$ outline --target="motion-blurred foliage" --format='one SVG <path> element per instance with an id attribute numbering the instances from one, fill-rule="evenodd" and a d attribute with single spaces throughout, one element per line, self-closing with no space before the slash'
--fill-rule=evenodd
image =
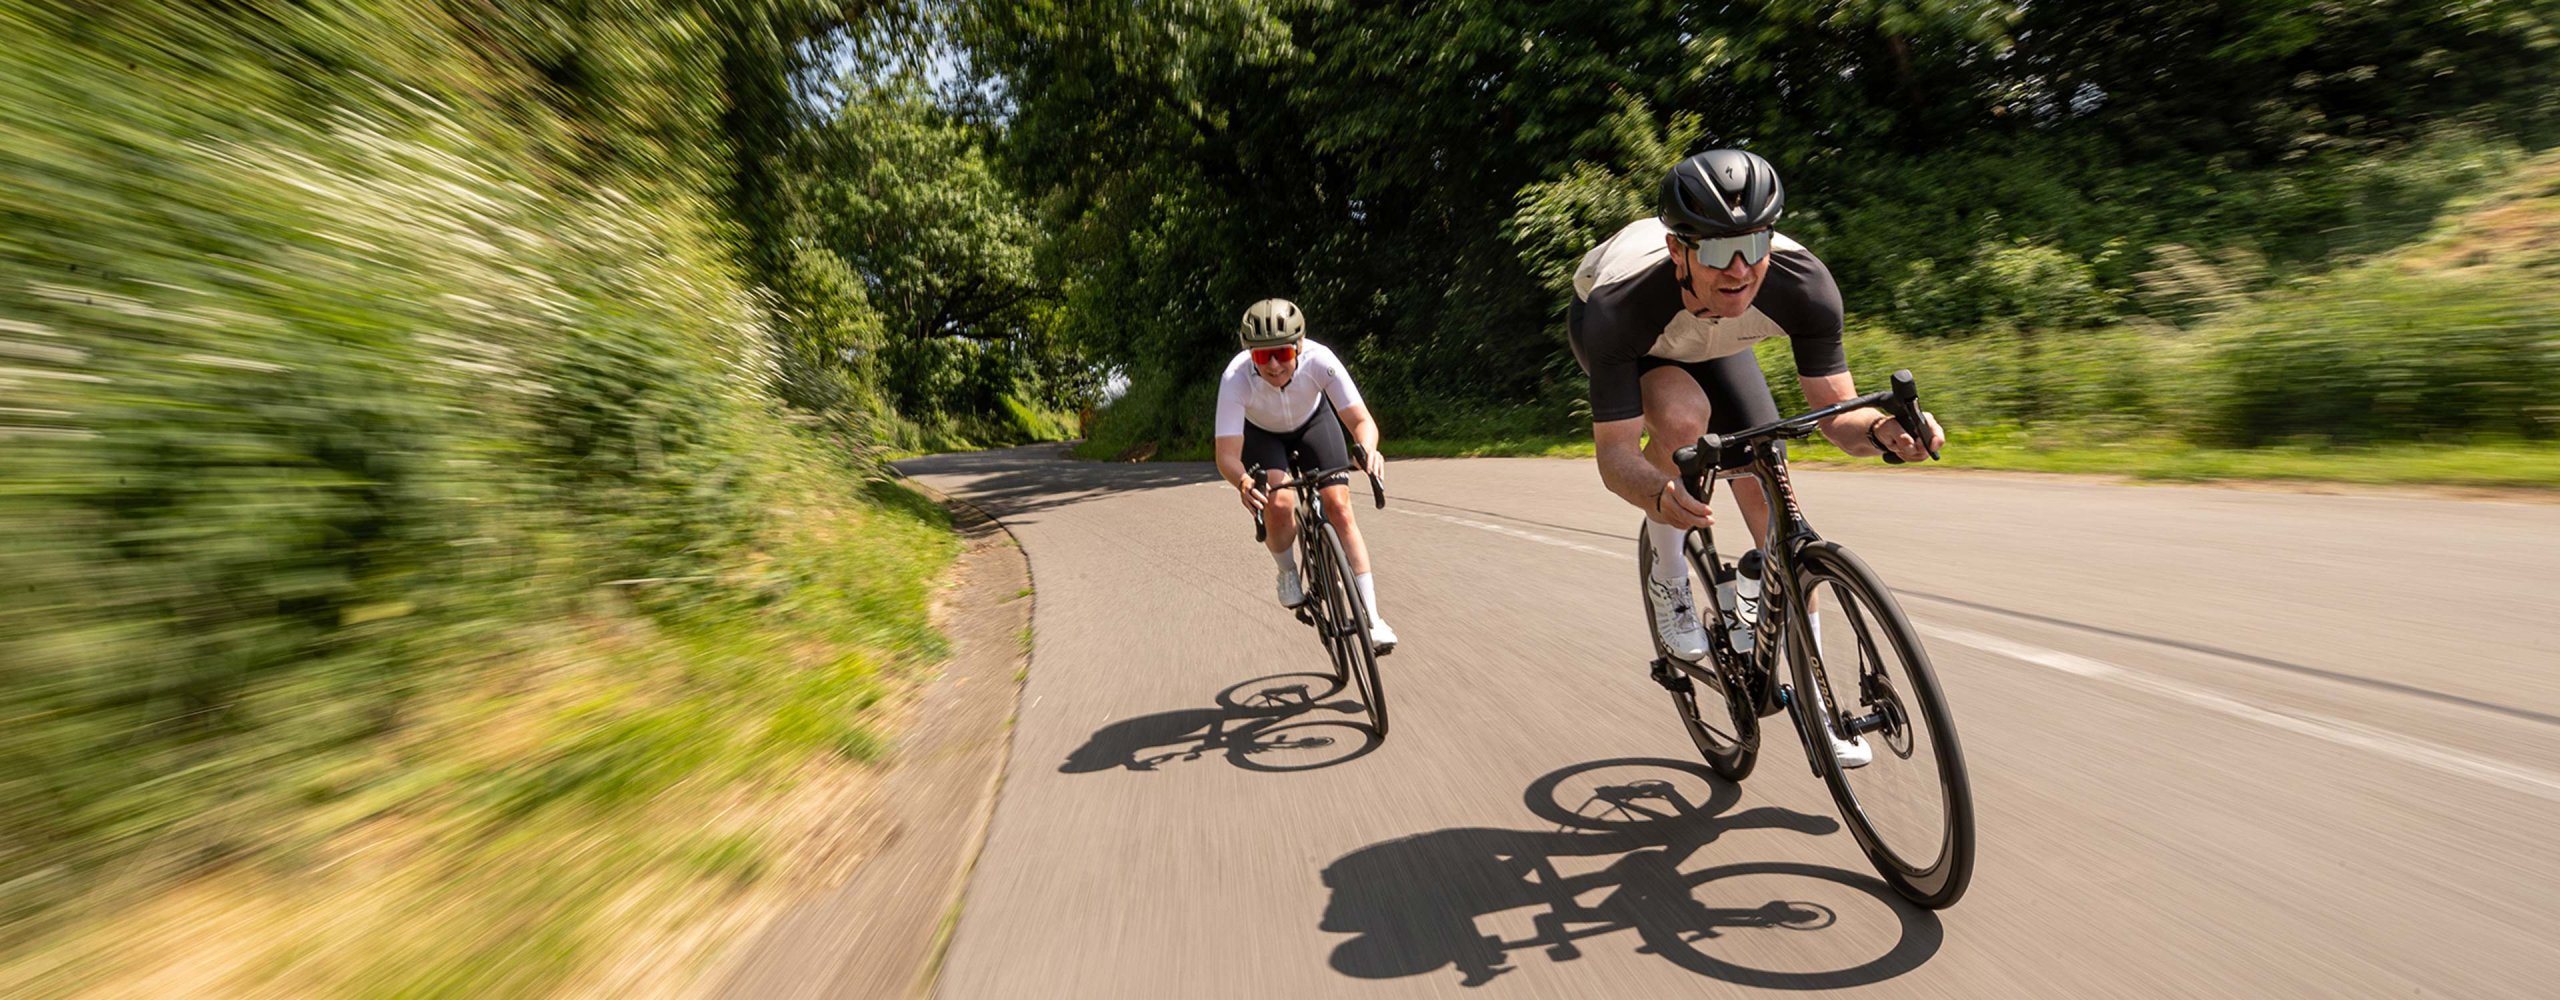
<path id="1" fill-rule="evenodd" d="M 598 699 L 522 758 L 452 771 L 457 792 L 520 808 L 660 792 L 711 755 L 730 773 L 783 767 L 814 752 L 865 758 L 879 749 L 857 714 L 879 695 L 870 673 L 939 649 L 925 619 L 926 585 L 950 543 L 909 508 L 875 502 L 876 453 L 972 420 L 982 440 L 1059 430 L 1014 367 L 960 365 L 969 400 L 889 395 L 849 359 L 898 347 L 879 294 L 803 221 L 809 135 L 833 110 L 807 93 L 847 37 L 900 31 L 900 10 L 817 0 L 336 0 L 0 4 L 0 366 L 0 947 L 24 943 L 65 900 L 164 880 L 273 848 L 281 819 L 437 772 L 356 766 L 415 740 L 419 709 L 527 671 L 579 632 L 630 620 L 675 642 L 717 634 L 665 687 Z M 574 763 L 597 740 L 653 756 L 648 772 Z M 938 332 L 1000 354 L 1021 330 Z M 652 641 L 620 644 L 637 664 L 674 655 Z M 965 157 L 965 143 L 911 151 L 912 158 Z"/>

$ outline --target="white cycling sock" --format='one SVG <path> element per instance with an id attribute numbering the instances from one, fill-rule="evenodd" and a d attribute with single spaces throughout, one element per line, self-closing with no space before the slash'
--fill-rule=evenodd
<path id="1" fill-rule="evenodd" d="M 1645 523 L 1645 533 L 1654 553 L 1651 574 L 1656 581 L 1666 583 L 1686 582 L 1689 574 L 1688 562 L 1682 547 L 1686 529 L 1647 519 Z"/>
<path id="2" fill-rule="evenodd" d="M 1277 550 L 1270 550 L 1270 554 L 1279 570 L 1286 572 L 1294 571 L 1296 566 L 1291 549 L 1285 546 Z"/>
<path id="3" fill-rule="evenodd" d="M 1372 573 L 1362 573 L 1355 576 L 1355 585 L 1367 610 L 1370 623 L 1375 624 L 1380 618 Z"/>

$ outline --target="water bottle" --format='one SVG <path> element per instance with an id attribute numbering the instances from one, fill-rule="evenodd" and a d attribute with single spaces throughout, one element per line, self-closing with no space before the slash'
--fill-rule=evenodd
<path id="1" fill-rule="evenodd" d="M 1748 654 L 1754 647 L 1754 627 L 1759 617 L 1764 559 L 1762 552 L 1756 548 L 1749 551 L 1738 561 L 1732 589 L 1732 604 L 1724 607 L 1731 612 L 1727 619 L 1732 623 L 1731 644 L 1736 653 Z M 1726 599 L 1720 594 L 1720 602 Z"/>
<path id="2" fill-rule="evenodd" d="M 1715 569 L 1714 598 L 1719 615 L 1717 619 L 1720 627 L 1728 627 L 1736 618 L 1738 604 L 1737 600 L 1735 577 L 1731 567 L 1720 564 Z"/>

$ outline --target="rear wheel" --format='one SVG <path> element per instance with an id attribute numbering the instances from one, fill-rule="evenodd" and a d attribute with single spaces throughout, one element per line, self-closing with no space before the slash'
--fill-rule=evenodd
<path id="1" fill-rule="evenodd" d="M 1349 560 L 1333 525 L 1324 524 L 1321 531 L 1331 564 L 1329 592 L 1333 595 L 1332 606 L 1340 612 L 1334 617 L 1344 664 L 1356 685 L 1367 708 L 1374 734 L 1383 739 L 1387 732 L 1387 711 L 1374 648 L 1369 633 L 1369 615 L 1352 580 Z"/>
<path id="2" fill-rule="evenodd" d="M 1732 782 L 1746 778 L 1756 766 L 1759 727 L 1757 714 L 1749 709 L 1750 700 L 1729 695 L 1722 671 L 1712 672 L 1719 680 L 1706 682 L 1679 670 L 1657 635 L 1655 640 L 1661 680 L 1670 691 L 1675 709 L 1701 757 L 1717 775 Z M 1712 630 L 1721 628 L 1713 607 L 1712 576 L 1705 567 L 1699 535 L 1693 531 L 1687 535 L 1684 547 L 1693 569 L 1693 589 L 1702 580 L 1710 590 L 1704 609 Z M 1652 568 L 1652 545 L 1639 533 L 1639 585 L 1650 579 Z M 1711 661 L 1722 655 L 1720 650 L 1710 653 Z"/>
<path id="3" fill-rule="evenodd" d="M 1860 559 L 1835 543 L 1817 542 L 1798 553 L 1795 592 L 1786 597 L 1795 609 L 1813 608 L 1820 616 L 1820 636 L 1800 621 L 1789 629 L 1789 657 L 1803 718 L 1867 740 L 1874 759 L 1863 767 L 1843 770 L 1829 757 L 1824 734 L 1813 734 L 1819 770 L 1852 835 L 1885 880 L 1910 901 L 1934 909 L 1953 905 L 1967 888 L 1974 859 L 1975 827 L 1968 779 L 1947 705 L 1917 634 L 1891 593 Z"/>

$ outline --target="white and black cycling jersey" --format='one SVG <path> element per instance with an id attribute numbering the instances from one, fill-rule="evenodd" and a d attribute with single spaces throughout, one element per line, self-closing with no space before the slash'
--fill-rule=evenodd
<path id="1" fill-rule="evenodd" d="M 1258 374 L 1249 351 L 1238 352 L 1221 375 L 1214 420 L 1214 436 L 1223 437 L 1242 435 L 1247 421 L 1264 430 L 1276 433 L 1294 432 L 1308 422 L 1324 399 L 1329 396 L 1337 412 L 1363 405 L 1362 398 L 1346 368 L 1333 352 L 1310 338 L 1298 342 L 1298 365 L 1289 383 L 1274 388 Z"/>
<path id="2" fill-rule="evenodd" d="M 1745 352 L 1774 335 L 1788 338 L 1799 376 L 1818 377 L 1846 372 L 1842 298 L 1828 269 L 1805 247 L 1782 234 L 1774 235 L 1767 273 L 1748 311 L 1733 318 L 1700 317 L 1684 308 L 1666 241 L 1667 228 L 1654 218 L 1633 221 L 1584 256 L 1574 276 L 1575 298 L 1567 310 L 1570 347 L 1588 376 L 1592 419 L 1595 423 L 1642 417 L 1640 360 L 1649 357 L 1678 362 L 1702 362 Z"/>

